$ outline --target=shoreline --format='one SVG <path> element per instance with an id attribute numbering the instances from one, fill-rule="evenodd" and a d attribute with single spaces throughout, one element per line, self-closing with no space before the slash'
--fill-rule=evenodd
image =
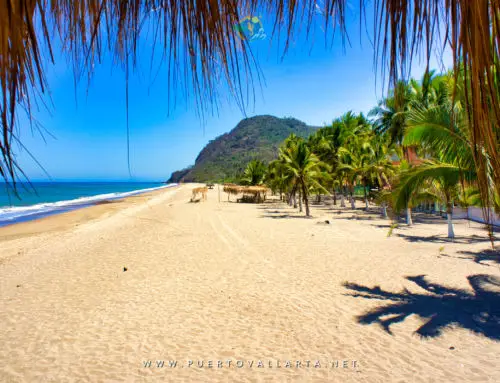
<path id="1" fill-rule="evenodd" d="M 166 185 L 145 189 L 134 190 L 123 192 L 107 193 L 85 196 L 67 200 L 63 200 L 52 202 L 42 202 L 32 205 L 8 206 L 0 208 L 0 228 L 21 223 L 39 220 L 50 216 L 62 214 L 80 209 L 102 204 L 110 203 L 134 196 L 140 195 L 160 190 L 168 189 L 177 186 L 177 184 L 166 184 Z M 17 211 L 19 215 L 9 219 L 2 217 L 10 213 L 14 215 Z M 24 216 L 21 212 L 25 212 Z"/>
<path id="2" fill-rule="evenodd" d="M 37 218 L 5 225 L 0 227 L 0 243 L 7 240 L 16 239 L 33 235 L 67 230 L 116 213 L 123 209 L 141 204 L 150 200 L 154 197 L 168 191 L 177 189 L 181 185 L 176 185 L 144 192 L 111 200 L 98 201 L 87 205 L 82 205 L 66 211 L 58 212 Z"/>

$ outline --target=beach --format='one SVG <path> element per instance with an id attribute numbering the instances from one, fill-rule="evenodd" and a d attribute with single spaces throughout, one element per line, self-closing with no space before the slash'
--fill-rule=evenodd
<path id="1" fill-rule="evenodd" d="M 446 220 L 416 215 L 414 227 L 399 226 L 388 236 L 391 221 L 381 218 L 374 206 L 368 211 L 344 209 L 324 203 L 311 206 L 312 219 L 274 198 L 263 204 L 237 204 L 234 195 L 229 199 L 217 186 L 208 192 L 207 202 L 189 203 L 194 183 L 181 185 L 45 218 L 0 228 L 0 380 L 4 382 L 51 381 L 232 381 L 245 382 L 296 381 L 419 382 L 500 381 L 500 273 L 498 251 L 491 250 L 490 239 L 479 224 L 462 220 L 455 221 L 455 242 L 447 240 Z"/>

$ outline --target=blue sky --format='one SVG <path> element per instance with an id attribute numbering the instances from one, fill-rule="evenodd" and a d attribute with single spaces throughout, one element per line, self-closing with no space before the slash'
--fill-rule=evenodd
<path id="1" fill-rule="evenodd" d="M 63 57 L 56 57 L 56 64 L 46 66 L 52 101 L 49 112 L 43 109 L 34 114 L 51 135 L 45 134 L 45 142 L 36 131 L 32 132 L 26 121 L 21 120 L 21 139 L 33 155 L 43 166 L 53 180 L 166 180 L 171 172 L 192 164 L 200 150 L 211 140 L 235 127 L 244 116 L 236 103 L 223 97 L 217 115 L 206 115 L 203 121 L 196 112 L 193 99 L 184 100 L 180 93 L 174 110 L 171 104 L 169 114 L 166 70 L 165 66 L 153 83 L 150 79 L 150 54 L 143 54 L 138 61 L 139 70 L 129 77 L 129 105 L 131 178 L 127 166 L 125 87 L 125 74 L 120 66 L 114 66 L 110 57 L 105 57 L 102 63 L 97 65 L 90 86 L 84 79 L 75 89 L 71 67 Z M 325 48 L 323 31 L 317 26 L 307 42 L 303 33 L 297 32 L 287 55 L 281 60 L 282 49 L 276 41 L 264 40 L 251 42 L 252 48 L 265 78 L 262 89 L 256 88 L 256 102 L 246 110 L 248 116 L 268 114 L 280 117 L 291 116 L 310 124 L 321 126 L 349 110 L 367 113 L 382 95 L 382 81 L 376 79 L 373 64 L 373 50 L 364 31 L 360 35 L 357 11 L 352 8 L 347 26 L 351 43 L 344 52 L 340 38 L 335 39 L 332 46 Z M 24 150 L 17 155 L 20 164 L 31 180 L 44 180 L 48 177 Z M 423 65 L 415 64 L 413 71 L 414 76 L 420 77 L 423 72 Z M 269 32 L 272 26 L 264 17 L 264 29 Z M 150 42 L 144 38 L 143 45 L 147 53 Z M 448 57 L 444 65 L 452 65 Z"/>

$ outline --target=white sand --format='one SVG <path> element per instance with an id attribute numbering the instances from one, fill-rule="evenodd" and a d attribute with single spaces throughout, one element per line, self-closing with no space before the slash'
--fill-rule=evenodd
<path id="1" fill-rule="evenodd" d="M 456 382 L 461 381 L 500 382 L 500 324 L 498 295 L 499 286 L 488 282 L 480 287 L 494 292 L 475 295 L 467 277 L 481 274 L 500 278 L 499 262 L 475 263 L 472 254 L 492 248 L 477 224 L 459 221 L 455 228 L 458 239 L 454 244 L 445 240 L 446 222 L 399 228 L 387 239 L 388 221 L 345 209 L 341 214 L 324 206 L 312 207 L 313 219 L 296 218 L 298 211 L 282 204 L 262 205 L 227 203 L 227 196 L 221 192 L 222 203 L 218 203 L 217 188 L 209 191 L 207 203 L 188 203 L 193 185 L 184 185 L 173 190 L 162 191 L 118 203 L 85 209 L 38 221 L 0 229 L 0 382 L 48 381 L 211 381 L 246 382 L 267 381 Z M 372 309 L 399 303 L 400 308 L 381 313 L 397 316 L 388 333 L 378 322 L 360 324 L 357 318 Z M 362 291 L 347 288 L 345 282 L 369 288 L 378 286 L 386 292 L 383 300 L 351 296 Z M 423 275 L 432 286 L 425 289 L 405 277 Z M 498 303 L 490 309 L 490 318 L 478 316 L 489 301 Z M 434 335 L 424 338 L 415 332 L 433 317 L 423 333 Z M 156 360 L 165 360 L 165 368 L 155 368 Z M 176 368 L 167 368 L 168 360 L 177 360 Z M 456 294 L 471 295 L 463 301 Z M 287 360 L 291 360 L 293 368 L 284 367 Z M 236 364 L 239 359 L 245 363 L 240 369 Z M 347 360 L 349 368 L 339 368 Z M 142 366 L 151 359 L 152 367 Z M 338 360 L 339 369 L 330 365 Z M 327 218 L 332 224 L 320 224 Z M 322 367 L 314 368 L 317 359 Z"/>

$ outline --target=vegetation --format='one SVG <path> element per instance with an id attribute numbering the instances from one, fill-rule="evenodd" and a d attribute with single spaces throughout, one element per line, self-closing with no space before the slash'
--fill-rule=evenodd
<path id="1" fill-rule="evenodd" d="M 293 118 L 279 118 L 266 115 L 243 119 L 233 130 L 213 140 L 199 153 L 194 166 L 179 172 L 174 172 L 167 182 L 242 182 L 241 177 L 249 162 L 253 160 L 258 160 L 268 163 L 277 157 L 279 145 L 292 133 L 300 137 L 307 137 L 318 129 Z"/>
<path id="2" fill-rule="evenodd" d="M 499 212 L 498 196 L 494 184 L 493 165 L 486 151 L 473 140 L 473 133 L 464 106 L 468 101 L 464 88 L 459 85 L 461 73 L 446 73 L 439 76 L 431 70 L 419 81 L 398 82 L 392 92 L 369 113 L 370 119 L 361 114 L 348 112 L 333 121 L 331 125 L 319 129 L 305 139 L 292 133 L 283 141 L 276 157 L 265 169 L 262 161 L 252 160 L 248 165 L 241 178 L 245 184 L 258 185 L 264 183 L 283 200 L 301 211 L 304 203 L 306 216 L 310 215 L 309 200 L 312 194 L 332 193 L 335 205 L 339 194 L 342 208 L 349 199 L 351 209 L 355 209 L 355 198 L 360 191 L 365 203 L 364 209 L 369 209 L 369 199 L 380 203 L 382 216 L 387 217 L 389 207 L 394 218 L 405 212 L 407 225 L 412 225 L 412 209 L 418 206 L 429 206 L 438 204 L 445 206 L 448 223 L 448 238 L 454 238 L 453 213 L 454 205 L 488 207 L 479 188 L 478 167 L 482 163 L 487 164 L 486 173 L 490 181 L 488 189 L 488 200 Z M 398 225 L 394 223 L 391 227 L 391 232 Z M 477 163 L 478 156 L 484 157 Z"/>
<path id="3" fill-rule="evenodd" d="M 323 170 L 327 168 L 326 164 L 322 163 L 316 155 L 312 153 L 305 141 L 297 137 L 290 137 L 287 141 L 284 147 L 280 149 L 280 154 L 279 158 L 281 163 L 289 185 L 291 189 L 291 195 L 295 197 L 295 193 L 299 193 L 299 203 L 301 206 L 300 210 L 302 211 L 302 200 L 305 204 L 306 216 L 310 216 L 309 202 L 308 198 L 311 191 L 327 191 L 322 185 L 324 174 Z"/>
<path id="4" fill-rule="evenodd" d="M 247 185 L 254 186 L 262 185 L 264 178 L 266 174 L 267 168 L 266 164 L 262 161 L 258 160 L 252 160 L 247 166 L 241 179 L 242 183 Z"/>

